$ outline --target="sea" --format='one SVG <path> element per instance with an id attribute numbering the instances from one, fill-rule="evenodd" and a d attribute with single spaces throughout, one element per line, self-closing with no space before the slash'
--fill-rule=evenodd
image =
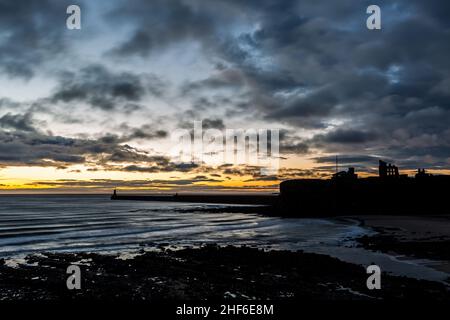
<path id="1" fill-rule="evenodd" d="M 360 236 L 374 234 L 372 230 L 365 229 L 357 219 L 348 218 L 324 219 L 271 217 L 262 215 L 227 211 L 230 205 L 135 201 L 111 201 L 107 195 L 0 195 L 0 257 L 19 260 L 29 254 L 48 252 L 95 252 L 109 254 L 131 255 L 141 251 L 158 250 L 169 248 L 174 250 L 190 247 L 198 247 L 206 244 L 229 245 L 243 245 L 267 249 L 302 251 L 326 254 L 348 262 L 364 265 L 377 264 L 383 266 L 382 270 L 393 274 L 409 276 L 422 279 L 444 281 L 449 275 L 431 267 L 428 261 L 407 259 L 386 254 L 368 251 L 358 246 L 354 239 Z M 221 212 L 207 211 L 222 208 Z"/>

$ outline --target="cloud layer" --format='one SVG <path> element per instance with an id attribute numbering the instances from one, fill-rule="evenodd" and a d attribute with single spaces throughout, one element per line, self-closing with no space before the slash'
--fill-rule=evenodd
<path id="1" fill-rule="evenodd" d="M 0 92 L 0 167 L 17 166 L 52 166 L 64 169 L 80 163 L 91 169 L 114 170 L 145 173 L 174 172 L 200 175 L 203 169 L 209 175 L 214 173 L 201 165 L 175 164 L 157 146 L 166 146 L 171 131 L 177 128 L 188 128 L 193 120 L 204 120 L 204 127 L 220 129 L 237 127 L 282 129 L 281 152 L 284 160 L 306 158 L 316 166 L 316 172 L 294 172 L 300 167 L 291 161 L 277 179 L 308 173 L 320 176 L 337 154 L 362 170 L 368 171 L 378 158 L 392 159 L 407 169 L 417 166 L 438 169 L 450 169 L 450 27 L 450 4 L 443 0 L 380 0 L 377 4 L 382 8 L 382 31 L 369 31 L 365 26 L 369 1 L 343 0 L 332 2 L 285 0 L 211 1 L 185 0 L 162 1 L 122 0 L 103 2 L 80 1 L 83 27 L 79 32 L 65 29 L 65 9 L 70 3 L 52 0 L 17 2 L 0 0 L 0 88 L 10 82 L 23 86 L 30 98 L 24 99 L 16 92 Z M 35 79 L 43 79 L 48 90 L 36 91 Z M 232 168 L 217 169 L 222 180 Z M 264 178 L 248 172 L 256 181 Z"/>

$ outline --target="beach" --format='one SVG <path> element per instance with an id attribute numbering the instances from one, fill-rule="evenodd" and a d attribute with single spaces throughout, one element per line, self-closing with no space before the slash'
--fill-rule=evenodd
<path id="1" fill-rule="evenodd" d="M 426 215 L 404 216 L 380 215 L 366 215 L 355 217 L 360 220 L 362 225 L 371 229 L 377 232 L 375 235 L 362 237 L 357 240 L 363 247 L 370 250 L 379 251 L 396 255 L 400 258 L 403 257 L 422 259 L 425 265 L 429 259 L 428 264 L 434 268 L 445 272 L 450 273 L 450 215 Z"/>
<path id="2" fill-rule="evenodd" d="M 230 246 L 221 248 L 211 245 L 197 249 L 187 249 L 176 251 L 146 252 L 129 258 L 118 255 L 103 255 L 86 253 L 74 254 L 44 254 L 28 257 L 25 264 L 15 268 L 8 267 L 0 261 L 0 282 L 2 286 L 0 293 L 0 300 L 7 301 L 146 301 L 152 302 L 174 300 L 229 301 L 238 300 L 293 302 L 301 300 L 334 301 L 356 300 L 373 301 L 402 301 L 409 300 L 448 301 L 450 297 L 448 287 L 441 283 L 382 274 L 382 290 L 369 290 L 366 285 L 367 274 L 365 268 L 323 255 L 302 252 L 282 251 L 266 251 L 255 248 Z M 66 290 L 66 267 L 73 264 L 79 265 L 83 276 L 80 290 Z"/>
<path id="3" fill-rule="evenodd" d="M 0 197 L 2 208 L 0 212 L 0 300 L 5 301 L 91 301 L 110 300 L 133 301 L 213 300 L 272 300 L 292 302 L 301 299 L 351 301 L 357 300 L 374 301 L 422 299 L 436 301 L 449 301 L 448 238 L 450 221 L 448 216 L 389 216 L 369 215 L 311 218 L 292 218 L 278 217 L 275 212 L 264 207 L 129 201 L 114 202 L 103 196 L 32 196 Z M 366 285 L 367 275 L 366 267 L 377 264 L 382 272 L 382 290 L 369 290 Z M 81 290 L 68 290 L 66 286 L 68 265 L 80 266 L 82 277 Z"/>

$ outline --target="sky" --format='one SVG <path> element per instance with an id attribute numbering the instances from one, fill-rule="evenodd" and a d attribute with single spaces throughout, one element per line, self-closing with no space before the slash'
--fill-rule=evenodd
<path id="1" fill-rule="evenodd" d="M 280 181 L 292 178 L 329 178 L 334 171 L 336 155 L 341 167 L 354 166 L 361 176 L 376 174 L 379 158 L 396 163 L 403 172 L 412 174 L 419 166 L 437 174 L 450 172 L 450 5 L 446 0 L 340 0 L 336 1 L 270 0 L 100 0 L 93 1 L 37 0 L 16 1 L 0 0 L 0 192 L 108 192 L 112 189 L 156 192 L 179 191 L 275 191 Z M 252 129 L 279 130 L 279 171 L 263 175 L 260 166 L 250 163 L 232 163 L 178 162 L 171 157 L 172 134 L 180 129 L 191 130 L 195 121 L 202 121 L 204 129 Z M 381 8 L 382 29 L 377 31 L 366 29 L 367 7 L 373 3 Z M 67 6 L 77 4 L 81 10 L 81 30 L 70 30 L 66 28 Z"/>

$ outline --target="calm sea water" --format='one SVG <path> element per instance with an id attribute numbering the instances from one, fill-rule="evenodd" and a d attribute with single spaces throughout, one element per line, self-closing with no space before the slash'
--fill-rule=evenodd
<path id="1" fill-rule="evenodd" d="M 136 251 L 143 247 L 147 249 L 169 246 L 177 248 L 187 246 L 197 246 L 208 243 L 246 245 L 278 249 L 301 250 L 327 254 L 346 261 L 366 265 L 375 263 L 381 266 L 383 270 L 397 274 L 433 280 L 445 279 L 449 275 L 427 267 L 424 263 L 401 259 L 386 254 L 369 252 L 361 248 L 351 247 L 352 238 L 371 232 L 359 226 L 357 221 L 350 219 L 289 219 L 241 213 L 207 213 L 203 209 L 221 207 L 217 205 L 127 201 L 111 201 L 108 196 L 0 196 L 0 257 L 22 257 L 27 254 L 48 251 L 63 252 L 86 251 L 126 253 Z"/>
<path id="2" fill-rule="evenodd" d="M 219 207 L 215 205 L 167 203 L 159 202 L 113 201 L 104 196 L 0 196 L 0 256 L 41 251 L 117 251 L 137 249 L 143 244 L 148 246 L 166 244 L 177 246 L 187 246 L 207 243 L 228 244 L 243 244 L 265 246 L 287 249 L 297 249 L 322 243 L 334 244 L 349 236 L 361 234 L 365 231 L 354 223 L 333 221 L 318 219 L 287 219 L 260 216 L 255 214 L 233 213 L 207 213 L 200 211 L 206 207 Z"/>

